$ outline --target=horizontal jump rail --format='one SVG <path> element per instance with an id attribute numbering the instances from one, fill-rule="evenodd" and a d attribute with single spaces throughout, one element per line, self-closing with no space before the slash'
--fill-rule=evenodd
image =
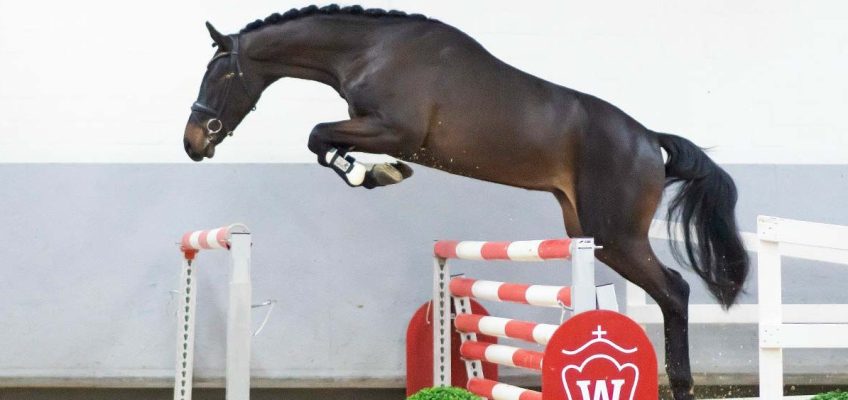
<path id="1" fill-rule="evenodd" d="M 471 241 L 455 241 L 445 240 L 437 241 L 434 246 L 434 254 L 438 257 L 445 259 L 484 260 L 504 260 L 528 262 L 550 260 L 562 260 L 571 258 L 571 239 L 554 239 L 550 240 L 515 241 L 511 242 Z"/>
<path id="2" fill-rule="evenodd" d="M 229 249 L 230 245 L 230 235 L 234 233 L 243 234 L 249 233 L 248 228 L 242 224 L 232 224 L 232 225 L 206 230 L 199 230 L 187 232 L 182 236 L 180 244 L 183 251 L 194 251 L 216 249 Z"/>
<path id="3" fill-rule="evenodd" d="M 470 378 L 467 385 L 467 390 L 479 396 L 494 400 L 542 400 L 542 393 L 506 384 L 491 380 L 478 378 Z"/>
<path id="4" fill-rule="evenodd" d="M 537 323 L 498 317 L 485 316 L 474 314 L 458 314 L 455 319 L 454 323 L 457 330 L 468 333 L 475 333 L 506 338 L 517 339 L 542 345 L 546 345 L 555 331 L 559 326 L 557 325 Z"/>
<path id="5" fill-rule="evenodd" d="M 567 286 L 532 285 L 472 279 L 468 278 L 454 278 L 450 280 L 449 289 L 452 295 L 458 297 L 470 297 L 483 300 L 501 302 L 512 302 L 547 307 L 571 307 L 571 288 Z"/>
<path id="6" fill-rule="evenodd" d="M 538 371 L 542 370 L 543 353 L 535 351 L 523 349 L 517 347 L 481 342 L 471 340 L 463 342 L 460 348 L 460 353 L 463 358 L 474 360 L 478 360 L 513 367 L 518 367 Z"/>

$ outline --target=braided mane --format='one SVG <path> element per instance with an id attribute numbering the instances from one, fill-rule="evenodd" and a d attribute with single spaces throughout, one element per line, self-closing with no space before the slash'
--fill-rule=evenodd
<path id="1" fill-rule="evenodd" d="M 408 14 L 404 12 L 396 10 L 386 10 L 375 8 L 366 9 L 358 5 L 342 7 L 333 4 L 319 8 L 315 5 L 311 5 L 300 9 L 292 9 L 282 14 L 278 13 L 271 14 L 263 20 L 258 19 L 246 25 L 239 33 L 244 33 L 254 31 L 266 26 L 284 23 L 284 22 L 316 14 L 327 15 L 359 15 L 376 18 L 385 17 L 397 17 L 438 22 L 421 14 Z"/>

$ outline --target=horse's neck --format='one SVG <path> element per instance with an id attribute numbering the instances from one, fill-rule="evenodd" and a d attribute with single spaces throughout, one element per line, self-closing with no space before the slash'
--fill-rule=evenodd
<path id="1" fill-rule="evenodd" d="M 281 78 L 288 77 L 311 80 L 327 84 L 337 90 L 346 71 L 350 66 L 368 47 L 366 40 L 360 35 L 351 31 L 352 24 L 348 21 L 329 18 L 309 17 L 304 19 L 290 21 L 278 25 L 265 27 L 245 35 L 249 55 L 253 60 L 260 61 L 262 71 L 269 79 L 269 83 Z"/>

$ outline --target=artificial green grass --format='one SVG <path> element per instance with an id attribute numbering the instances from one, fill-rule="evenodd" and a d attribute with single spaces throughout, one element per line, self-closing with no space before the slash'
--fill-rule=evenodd
<path id="1" fill-rule="evenodd" d="M 812 400 L 848 400 L 848 392 L 843 392 L 840 390 L 819 394 L 813 397 Z"/>
<path id="2" fill-rule="evenodd" d="M 436 387 L 432 388 L 425 388 L 406 399 L 408 400 L 479 400 L 480 398 L 464 389 L 452 387 Z"/>

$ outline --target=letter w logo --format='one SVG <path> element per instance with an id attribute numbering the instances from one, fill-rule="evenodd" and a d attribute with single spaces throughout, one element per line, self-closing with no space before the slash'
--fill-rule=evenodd
<path id="1" fill-rule="evenodd" d="M 610 397 L 608 383 L 606 380 L 596 380 L 594 383 L 594 392 L 590 397 L 590 387 L 591 381 L 587 380 L 579 380 L 575 382 L 580 389 L 583 400 L 620 400 L 621 393 L 621 389 L 625 381 L 622 379 L 615 379 L 611 381 L 612 385 L 612 397 Z"/>

